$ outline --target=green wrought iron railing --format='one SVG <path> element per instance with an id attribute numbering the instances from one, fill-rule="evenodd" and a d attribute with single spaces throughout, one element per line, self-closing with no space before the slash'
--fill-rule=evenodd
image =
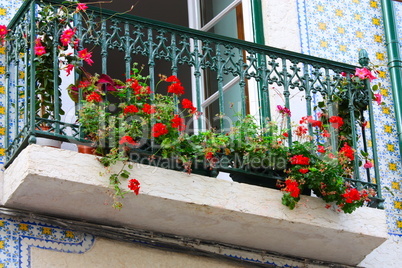
<path id="1" fill-rule="evenodd" d="M 244 115 L 254 111 L 259 119 L 274 117 L 276 105 L 282 105 L 291 109 L 295 118 L 308 115 L 315 116 L 314 108 L 320 100 L 327 100 L 330 115 L 336 114 L 336 106 L 331 100 L 331 96 L 339 92 L 340 87 L 344 89 L 343 95 L 350 117 L 350 122 L 356 121 L 355 114 L 362 114 L 371 126 L 368 130 L 357 124 L 351 123 L 351 142 L 357 151 L 367 151 L 378 164 L 371 99 L 370 84 L 353 85 L 350 77 L 355 71 L 356 66 L 350 65 L 209 33 L 125 14 L 121 14 L 91 6 L 82 17 L 76 14 L 67 22 L 59 23 L 55 20 L 46 25 L 46 29 L 53 37 L 53 45 L 56 51 L 61 33 L 66 26 L 77 29 L 76 33 L 80 42 L 75 51 L 85 48 L 93 52 L 94 66 L 89 68 L 90 71 L 124 77 L 129 77 L 133 62 L 143 63 L 150 78 L 150 85 L 153 92 L 158 73 L 172 74 L 179 76 L 187 88 L 191 88 L 192 92 L 188 97 L 194 100 L 198 110 L 211 119 L 216 114 L 231 114 L 229 102 L 234 102 L 238 113 Z M 67 93 L 60 80 L 59 55 L 54 51 L 52 58 L 52 71 L 47 94 L 51 94 L 51 103 L 46 107 L 52 111 L 46 116 L 40 116 L 37 103 L 39 97 L 35 81 L 38 65 L 35 59 L 34 47 L 37 36 L 44 26 L 37 23 L 40 18 L 39 12 L 47 3 L 54 6 L 53 12 L 56 16 L 62 1 L 54 0 L 26 0 L 8 27 L 10 40 L 7 45 L 7 73 L 6 77 L 7 99 L 6 123 L 9 129 L 6 138 L 6 166 L 10 163 L 28 143 L 35 143 L 36 137 L 45 137 L 67 142 L 75 142 L 82 141 L 80 126 L 74 122 L 68 122 L 62 112 L 64 107 L 61 100 Z M 378 165 L 369 170 L 363 170 L 355 160 L 355 174 L 351 182 L 375 189 L 381 199 L 380 177 Z M 195 131 L 205 128 L 204 121 L 200 119 L 194 123 Z M 228 127 L 219 119 L 214 127 L 221 128 Z M 252 102 L 252 92 L 256 93 L 256 107 Z M 49 125 L 50 129 L 43 129 L 42 125 Z M 336 135 L 333 135 L 333 143 L 336 144 Z M 291 127 L 291 117 L 286 124 Z M 76 8 L 72 5 L 70 13 Z M 289 144 L 293 135 L 289 135 Z M 314 132 L 310 125 L 309 132 Z"/>

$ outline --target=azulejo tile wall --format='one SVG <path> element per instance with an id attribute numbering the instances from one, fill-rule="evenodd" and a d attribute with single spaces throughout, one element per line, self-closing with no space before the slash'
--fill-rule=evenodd
<path id="1" fill-rule="evenodd" d="M 3 164 L 3 160 L 5 153 L 4 139 L 6 132 L 5 113 L 6 111 L 5 94 L 5 47 L 0 47 L 0 164 Z M 0 0 L 0 25 L 7 25 L 23 2 L 23 0 Z"/>
<path id="2" fill-rule="evenodd" d="M 36 248 L 45 249 L 68 253 L 73 253 L 77 254 L 84 253 L 92 248 L 95 240 L 94 236 L 87 234 L 65 229 L 38 221 L 32 221 L 4 216 L 0 215 L 0 268 L 15 268 L 13 267 L 27 268 L 31 267 L 31 248 L 36 247 Z"/>
<path id="3" fill-rule="evenodd" d="M 311 55 L 358 65 L 358 53 L 361 48 L 368 51 L 371 62 L 379 67 L 378 79 L 372 82 L 380 82 L 384 87 L 381 91 L 385 105 L 379 106 L 374 105 L 375 111 L 375 126 L 379 153 L 379 159 L 380 176 L 387 215 L 387 221 L 390 235 L 402 236 L 402 221 L 401 158 L 398 143 L 392 96 L 392 92 L 390 88 L 390 80 L 387 68 L 387 55 L 380 0 L 297 0 L 302 48 L 302 52 Z M 395 9 L 400 31 L 399 36 L 402 36 L 402 3 L 394 2 Z"/>

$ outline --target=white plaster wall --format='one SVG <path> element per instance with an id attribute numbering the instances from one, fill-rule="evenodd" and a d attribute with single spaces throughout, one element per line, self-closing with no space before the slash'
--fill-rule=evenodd
<path id="1" fill-rule="evenodd" d="M 263 16 L 265 41 L 266 45 L 283 49 L 299 52 L 301 51 L 300 38 L 298 22 L 297 4 L 295 0 L 262 0 Z"/>
<path id="2" fill-rule="evenodd" d="M 263 23 L 265 43 L 268 46 L 297 52 L 301 52 L 299 25 L 297 7 L 297 1 L 293 0 L 268 0 L 261 0 L 262 5 Z M 297 89 L 291 90 L 290 101 L 290 109 L 292 112 L 292 122 L 299 122 L 302 117 L 307 115 L 306 103 L 304 97 L 304 93 Z M 283 87 L 274 84 L 269 87 L 269 92 L 272 121 L 278 121 L 280 117 L 277 111 L 277 105 L 284 106 Z M 277 61 L 280 65 L 281 61 Z"/>
<path id="3" fill-rule="evenodd" d="M 388 240 L 376 249 L 363 260 L 359 265 L 366 268 L 372 268 L 393 267 L 400 267 L 402 262 L 402 241 L 401 237 L 395 236 L 390 236 Z"/>
<path id="4" fill-rule="evenodd" d="M 55 251 L 36 248 L 31 248 L 31 268 L 52 268 L 56 267 L 61 268 L 96 268 L 105 268 L 116 267 L 120 268 L 131 267 L 141 268 L 160 267 L 170 267 L 174 268 L 181 267 L 201 268 L 206 267 L 215 267 L 226 268 L 245 267 L 242 265 L 237 265 L 231 262 L 229 263 L 224 260 L 218 260 L 210 258 L 190 255 L 160 250 L 141 246 L 137 244 L 132 244 L 99 238 L 97 238 L 95 244 L 92 249 L 83 254 L 78 254 L 64 253 Z"/>

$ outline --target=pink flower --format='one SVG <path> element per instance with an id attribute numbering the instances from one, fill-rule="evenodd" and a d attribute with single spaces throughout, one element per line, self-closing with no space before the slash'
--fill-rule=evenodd
<path id="1" fill-rule="evenodd" d="M 78 57 L 82 59 L 88 63 L 90 65 L 92 65 L 93 62 L 91 58 L 92 56 L 92 52 L 88 52 L 86 48 L 80 51 L 78 51 Z"/>
<path id="2" fill-rule="evenodd" d="M 279 113 L 285 116 L 289 116 L 289 117 L 291 116 L 291 112 L 290 109 L 289 109 L 286 107 L 282 107 L 281 105 L 277 105 L 277 109 Z"/>
<path id="3" fill-rule="evenodd" d="M 374 76 L 369 69 L 365 68 L 356 68 L 355 76 L 359 77 L 361 79 L 369 79 L 370 81 L 370 82 L 375 79 L 378 78 Z"/>
<path id="4" fill-rule="evenodd" d="M 374 101 L 376 101 L 378 105 L 381 105 L 382 103 L 382 95 L 380 93 L 376 93 L 375 95 L 374 93 Z"/>
<path id="5" fill-rule="evenodd" d="M 40 56 L 46 53 L 46 49 L 45 48 L 42 44 L 40 39 L 38 39 L 40 38 L 36 39 L 35 44 L 34 51 L 35 49 L 35 55 Z"/>
<path id="6" fill-rule="evenodd" d="M 82 10 L 83 11 L 84 11 L 89 8 L 88 7 L 85 3 L 77 3 L 76 13 L 77 12 L 78 12 Z"/>
<path id="7" fill-rule="evenodd" d="M 373 167 L 374 166 L 373 163 L 367 160 L 365 164 L 364 163 L 364 168 L 368 169 Z"/>
<path id="8" fill-rule="evenodd" d="M 4 37 L 6 34 L 7 36 L 8 30 L 6 25 L 0 25 L 0 36 Z"/>
<path id="9" fill-rule="evenodd" d="M 68 64 L 65 68 L 66 73 L 67 71 L 67 76 L 71 74 L 71 72 L 74 68 L 75 66 L 72 64 Z"/>

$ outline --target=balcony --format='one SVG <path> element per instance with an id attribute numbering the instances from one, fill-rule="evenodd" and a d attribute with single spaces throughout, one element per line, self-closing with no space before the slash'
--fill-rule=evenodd
<path id="1" fill-rule="evenodd" d="M 84 128 L 63 113 L 69 108 L 65 103 L 67 92 L 59 77 L 62 73 L 58 49 L 60 37 L 65 28 L 76 29 L 75 33 L 79 42 L 73 53 L 87 49 L 93 53 L 94 67 L 85 66 L 89 71 L 120 77 L 122 72 L 129 78 L 134 61 L 143 64 L 153 95 L 159 72 L 180 77 L 185 88 L 192 89 L 185 97 L 193 100 L 197 110 L 203 113 L 189 125 L 194 135 L 210 127 L 223 131 L 231 128 L 221 115 L 234 118 L 233 105 L 242 118 L 251 112 L 261 125 L 267 124 L 265 119 L 277 116 L 276 105 L 292 110 L 292 117 L 287 117 L 285 122 L 288 129 L 304 116 L 317 117 L 317 107 L 324 102 L 331 117 L 339 108 L 332 98 L 336 94 L 342 100 L 349 117 L 343 120 L 351 122 L 347 138 L 355 152 L 361 152 L 378 162 L 374 129 L 365 126 L 374 126 L 370 86 L 368 81 L 351 82 L 356 66 L 340 63 L 150 20 L 90 7 L 82 17 L 75 13 L 61 22 L 39 23 L 44 10 L 58 14 L 61 0 L 37 1 L 26 1 L 9 26 L 11 42 L 7 42 L 6 121 L 10 128 L 6 140 L 6 156 L 3 205 L 61 216 L 83 219 L 103 224 L 121 225 L 223 242 L 295 256 L 352 265 L 356 265 L 371 251 L 385 241 L 386 235 L 384 211 L 368 207 L 360 208 L 351 216 L 326 209 L 318 197 L 303 196 L 299 207 L 292 211 L 280 204 L 282 191 L 201 176 L 158 168 L 137 164 L 131 175 L 142 182 L 141 195 L 124 199 L 124 208 L 119 213 L 105 204 L 109 191 L 107 178 L 98 175 L 103 169 L 95 156 L 79 154 L 75 152 L 34 145 L 41 137 L 72 144 L 84 143 Z M 356 158 L 351 163 L 353 174 L 345 180 L 359 189 L 372 189 L 376 194 L 367 205 L 374 207 L 382 207 L 379 171 L 377 165 L 370 169 L 364 169 Z M 34 53 L 36 38 L 47 34 L 51 36 L 50 65 L 46 87 L 37 81 L 43 67 Z M 337 147 L 341 140 L 335 129 L 330 129 L 332 147 Z M 298 138 L 289 129 L 284 143 L 291 144 Z M 320 140 L 310 124 L 306 130 L 313 140 Z M 217 172 L 231 172 L 235 168 L 231 165 L 218 167 Z M 72 110 L 80 110 L 83 92 L 79 90 L 77 104 Z M 247 176 L 260 175 L 245 169 L 237 170 Z M 291 241 L 296 244 L 290 248 L 282 241 Z M 50 10 L 44 7 L 48 3 L 55 5 Z M 369 61 L 362 52 L 361 62 Z M 80 78 L 76 73 L 73 83 Z M 133 210 L 138 215 L 133 219 Z"/>

